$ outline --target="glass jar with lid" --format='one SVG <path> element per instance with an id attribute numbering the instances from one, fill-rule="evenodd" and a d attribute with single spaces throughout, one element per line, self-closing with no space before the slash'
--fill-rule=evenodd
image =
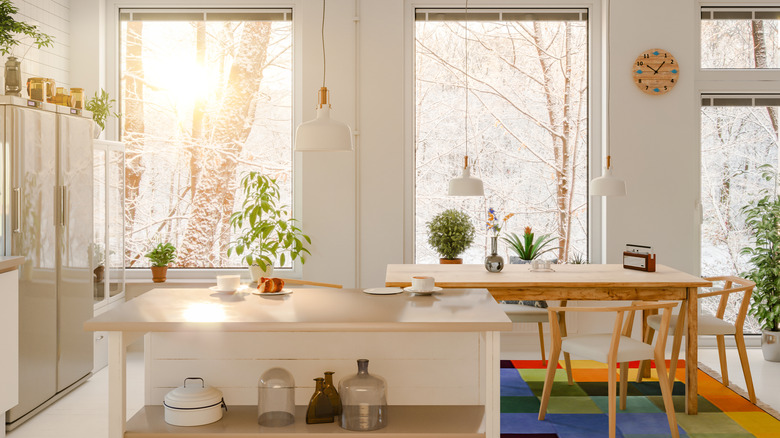
<path id="1" fill-rule="evenodd" d="M 283 368 L 275 367 L 264 372 L 261 376 L 258 382 L 258 424 L 271 427 L 280 427 L 292 424 L 295 420 L 295 393 L 294 395 L 295 383 L 292 374 Z"/>
<path id="2" fill-rule="evenodd" d="M 339 392 L 342 404 L 342 414 L 340 418 L 340 426 L 345 429 L 356 431 L 368 431 L 380 429 L 386 426 L 388 421 L 386 394 L 386 382 L 382 377 L 368 373 L 368 359 L 360 359 L 357 361 L 358 367 L 358 374 L 342 379 L 339 385 Z"/>

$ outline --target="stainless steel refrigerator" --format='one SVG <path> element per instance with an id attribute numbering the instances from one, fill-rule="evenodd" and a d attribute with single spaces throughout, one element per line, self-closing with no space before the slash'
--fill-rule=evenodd
<path id="1" fill-rule="evenodd" d="M 83 331 L 83 324 L 93 313 L 92 273 L 89 259 L 92 240 L 92 135 L 93 123 L 90 118 L 69 114 L 69 109 L 3 95 L 0 99 L 2 153 L 3 214 L 2 235 L 5 255 L 23 255 L 26 259 L 19 272 L 19 404 L 6 413 L 6 429 L 11 430 L 90 376 L 93 360 L 93 343 L 91 333 Z"/>

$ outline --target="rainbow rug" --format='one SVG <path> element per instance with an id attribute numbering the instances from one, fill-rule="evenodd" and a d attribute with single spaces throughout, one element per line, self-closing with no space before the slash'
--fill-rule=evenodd
<path id="1" fill-rule="evenodd" d="M 559 363 L 545 421 L 537 420 L 546 368 L 542 360 L 522 361 L 501 360 L 501 438 L 602 438 L 608 436 L 607 366 L 593 361 L 572 361 L 574 385 L 568 386 L 565 371 Z M 694 416 L 684 414 L 684 369 L 684 364 L 681 360 L 676 373 L 678 379 L 674 384 L 673 395 L 680 436 L 695 438 L 780 438 L 780 421 L 723 385 L 702 371 L 698 370 L 699 394 L 699 414 Z M 652 377 L 640 383 L 635 382 L 638 362 L 630 363 L 627 409 L 617 411 L 617 436 L 627 438 L 653 438 L 670 436 L 659 385 L 653 368 Z"/>

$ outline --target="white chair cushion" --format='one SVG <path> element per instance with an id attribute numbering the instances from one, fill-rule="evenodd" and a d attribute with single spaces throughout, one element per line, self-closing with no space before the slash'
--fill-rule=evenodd
<path id="1" fill-rule="evenodd" d="M 500 303 L 501 309 L 505 312 L 512 322 L 517 323 L 542 322 L 547 322 L 549 318 L 547 309 L 519 304 L 514 304 Z"/>
<path id="2" fill-rule="evenodd" d="M 561 347 L 564 352 L 568 352 L 576 356 L 605 363 L 607 363 L 607 355 L 610 349 L 612 338 L 612 334 L 588 334 L 586 335 L 576 335 L 563 338 Z M 622 362 L 649 359 L 654 359 L 653 346 L 629 337 L 621 336 L 618 348 L 617 360 L 618 364 Z"/>
<path id="3" fill-rule="evenodd" d="M 722 320 L 712 315 L 700 314 L 698 317 L 698 335 L 732 335 L 736 333 L 736 327 L 732 324 Z M 661 315 L 652 315 L 647 318 L 649 326 L 656 330 L 660 327 L 661 319 Z M 676 326 L 678 315 L 678 313 L 673 313 L 670 322 L 669 334 L 672 335 Z"/>

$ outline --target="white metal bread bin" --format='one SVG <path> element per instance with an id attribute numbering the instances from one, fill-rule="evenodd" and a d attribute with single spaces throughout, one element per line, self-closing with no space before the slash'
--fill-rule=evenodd
<path id="1" fill-rule="evenodd" d="M 211 386 L 206 386 L 204 380 L 198 377 L 185 378 L 183 385 L 167 393 L 164 399 L 165 422 L 175 426 L 198 426 L 212 423 L 221 419 L 223 407 L 227 410 L 221 391 Z M 201 385 L 193 384 L 187 387 L 188 380 L 200 380 Z"/>

